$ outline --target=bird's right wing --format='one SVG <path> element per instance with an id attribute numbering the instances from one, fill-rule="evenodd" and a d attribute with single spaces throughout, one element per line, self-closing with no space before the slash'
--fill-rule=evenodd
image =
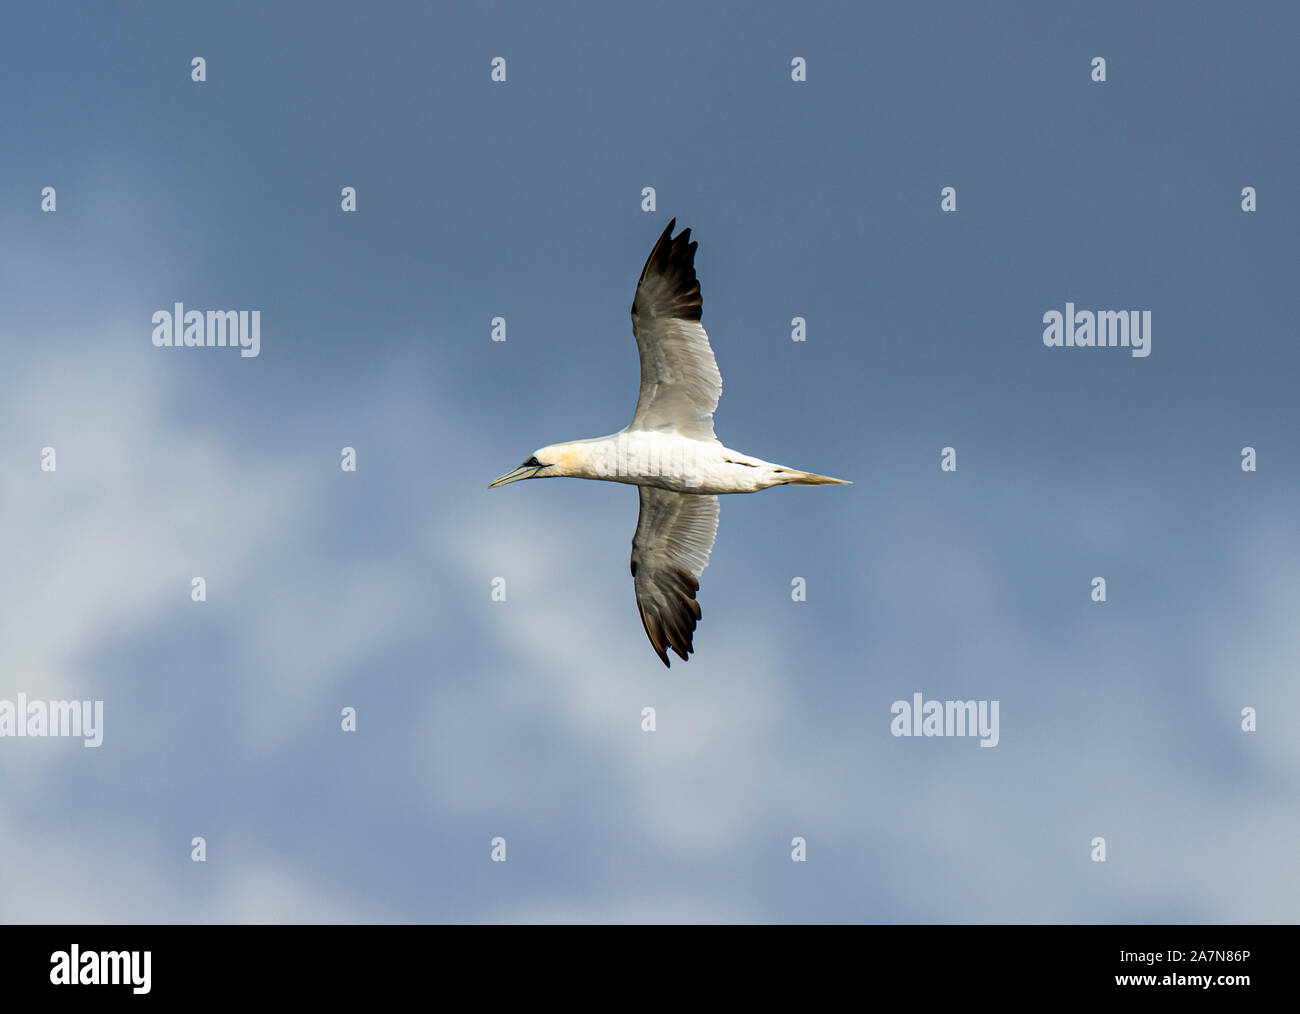
<path id="1" fill-rule="evenodd" d="M 674 218 L 664 230 L 644 265 L 631 310 L 633 328 L 639 351 L 641 378 L 638 402 L 630 430 L 672 431 L 699 440 L 715 441 L 713 418 L 722 390 L 722 380 L 705 331 L 701 324 L 702 299 L 693 263 L 697 244 L 690 241 L 689 228 L 673 238 Z"/>
<path id="2" fill-rule="evenodd" d="M 631 568 L 638 608 L 652 647 L 666 666 L 670 665 L 666 650 L 669 646 L 684 661 L 693 650 L 693 633 L 702 611 L 694 598 L 716 537 L 719 509 L 717 496 L 673 492 L 655 487 L 640 486 L 640 516 L 632 545 Z"/>

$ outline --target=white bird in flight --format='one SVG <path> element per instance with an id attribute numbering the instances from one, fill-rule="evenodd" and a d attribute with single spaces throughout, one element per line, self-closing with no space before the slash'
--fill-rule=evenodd
<path id="1" fill-rule="evenodd" d="M 693 650 L 693 633 L 702 613 L 695 596 L 716 537 L 719 509 L 717 494 L 750 493 L 779 485 L 851 484 L 843 480 L 781 466 L 726 448 L 714 435 L 713 418 L 722 390 L 721 377 L 701 319 L 702 298 L 693 263 L 698 243 L 690 242 L 690 228 L 673 237 L 674 218 L 662 233 L 643 267 L 631 310 L 633 331 L 639 350 L 642 382 L 632 423 L 614 435 L 543 446 L 518 467 L 490 483 L 489 489 L 524 479 L 568 476 L 638 485 L 641 511 L 632 543 L 631 569 L 637 603 L 646 633 L 658 657 L 669 667 L 668 647 L 685 662 Z"/>

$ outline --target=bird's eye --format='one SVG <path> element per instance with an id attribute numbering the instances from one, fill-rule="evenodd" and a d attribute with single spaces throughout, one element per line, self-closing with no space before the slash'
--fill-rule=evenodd
<path id="1" fill-rule="evenodd" d="M 534 455 L 524 462 L 521 467 L 541 467 L 541 464 Z"/>

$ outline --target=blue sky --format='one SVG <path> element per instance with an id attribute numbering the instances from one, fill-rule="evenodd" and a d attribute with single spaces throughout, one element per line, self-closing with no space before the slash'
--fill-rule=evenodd
<path id="1" fill-rule="evenodd" d="M 1295 504 L 1300 490 L 1294 310 L 1296 130 L 1293 4 L 1251 3 L 1187 14 L 1181 4 L 911 4 L 853 12 L 834 4 L 404 5 L 233 4 L 200 9 L 143 3 L 10 6 L 0 32 L 0 302 L 3 543 L 0 695 L 104 700 L 104 745 L 0 738 L 0 917 L 7 921 L 961 921 L 1295 921 L 1300 772 Z M 665 670 L 645 642 L 626 570 L 637 496 L 613 483 L 555 482 L 484 488 L 542 444 L 616 431 L 632 417 L 638 364 L 627 318 L 637 271 L 669 217 L 694 230 L 707 326 L 725 382 L 716 428 L 729 447 L 856 483 L 724 498 L 692 662 Z M 174 304 L 262 311 L 262 355 L 153 348 L 151 314 Z M 891 702 L 913 695 L 1000 701 L 1000 744 L 890 736 Z M 1044 348 L 1042 314 L 1065 305 L 1153 312 L 1153 352 Z M 358 212 L 340 211 L 341 187 L 357 187 Z M 341 447 L 358 449 L 357 473 L 339 470 Z M 1107 577 L 1108 602 L 1089 600 L 1093 576 Z M 791 317 L 808 319 L 808 341 L 790 341 Z M 192 836 L 206 837 L 208 861 L 190 862 Z M 939 471 L 942 447 L 957 448 L 957 472 Z M 357 732 L 339 731 L 342 707 L 357 708 Z M 508 341 L 488 340 L 494 316 L 508 319 Z M 57 473 L 39 470 L 43 446 L 57 448 Z M 807 839 L 808 862 L 790 862 L 792 837 Z M 189 600 L 195 574 L 208 580 L 208 602 Z M 942 187 L 956 187 L 958 211 L 940 212 Z M 1242 213 L 1242 187 L 1257 188 L 1258 212 Z M 1107 82 L 1090 81 L 1092 57 L 1107 58 Z M 508 839 L 507 863 L 488 858 L 496 835 Z M 507 58 L 507 82 L 489 81 L 494 56 Z M 1245 706 L 1258 709 L 1258 732 L 1240 731 Z"/>

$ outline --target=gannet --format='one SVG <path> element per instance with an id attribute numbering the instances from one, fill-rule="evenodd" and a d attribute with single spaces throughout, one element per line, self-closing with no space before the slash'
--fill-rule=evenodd
<path id="1" fill-rule="evenodd" d="M 716 537 L 720 494 L 750 493 L 780 485 L 851 484 L 845 480 L 789 468 L 726 448 L 714 435 L 713 418 L 722 390 L 721 377 L 701 320 L 702 298 L 693 263 L 698 243 L 690 241 L 690 228 L 673 237 L 674 217 L 661 234 L 642 269 L 631 310 L 633 332 L 639 351 L 641 378 L 638 402 L 630 425 L 613 435 L 542 446 L 518 467 L 489 483 L 489 489 L 528 478 L 573 477 L 638 485 L 641 511 L 632 543 L 631 570 L 638 609 L 652 648 L 667 667 L 669 647 L 685 662 L 693 651 L 693 634 L 702 612 L 695 598 Z"/>

